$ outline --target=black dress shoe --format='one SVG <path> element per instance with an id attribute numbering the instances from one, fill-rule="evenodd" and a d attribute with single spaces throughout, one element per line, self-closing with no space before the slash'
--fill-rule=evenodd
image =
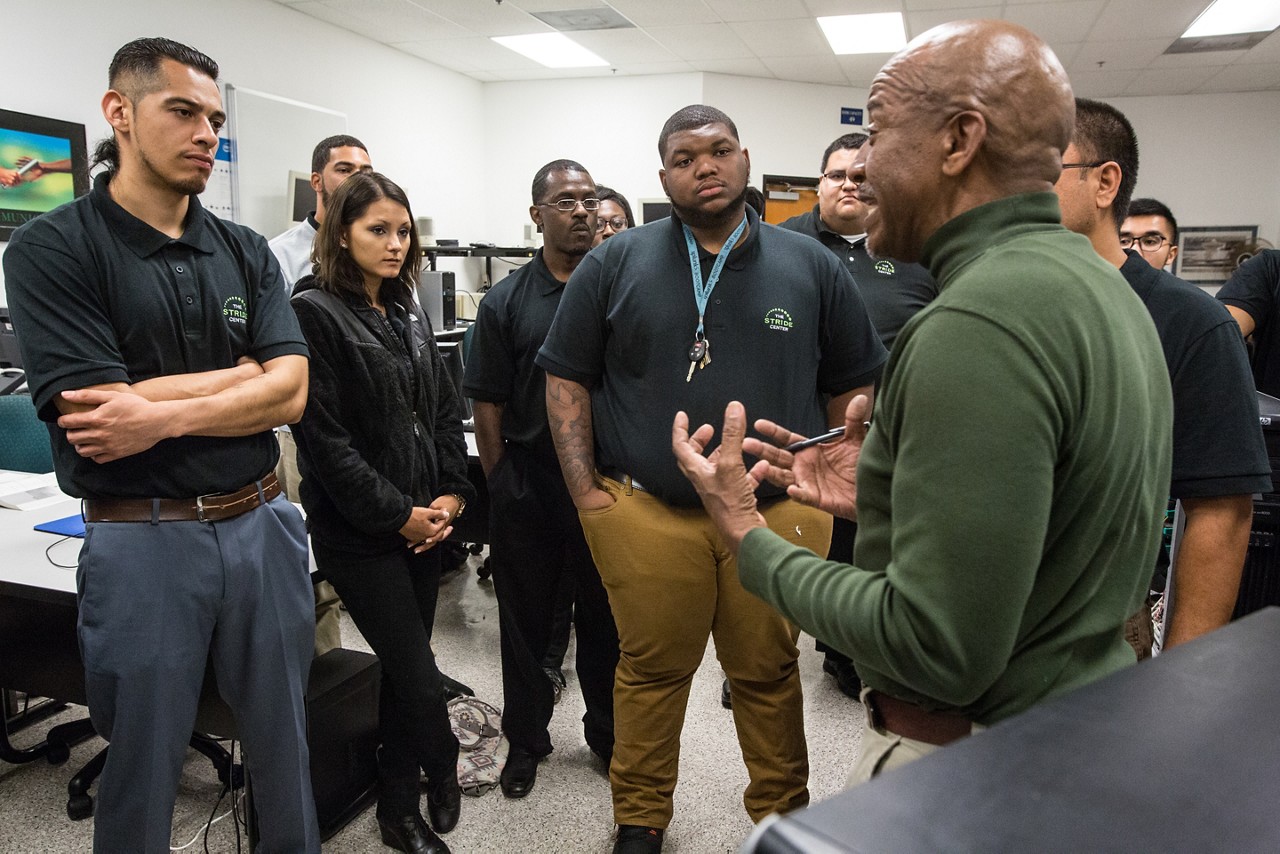
<path id="1" fill-rule="evenodd" d="M 661 853 L 664 833 L 663 829 L 639 826 L 619 825 L 617 834 L 612 854 L 657 854 Z"/>
<path id="2" fill-rule="evenodd" d="M 521 798 L 529 794 L 535 783 L 539 758 L 524 748 L 512 745 L 500 778 L 500 784 L 504 795 L 510 798 Z"/>
<path id="3" fill-rule="evenodd" d="M 850 661 L 827 654 L 824 659 L 823 668 L 824 672 L 834 677 L 840 691 L 853 699 L 860 699 L 862 684 L 855 665 Z"/>
<path id="4" fill-rule="evenodd" d="M 722 688 L 720 701 L 722 706 L 726 709 L 732 709 L 732 698 L 730 684 L 728 678 L 725 678 L 722 683 Z"/>
<path id="5" fill-rule="evenodd" d="M 388 820 L 378 815 L 378 822 L 382 841 L 384 845 L 407 854 L 450 854 L 450 849 L 427 825 L 420 815 L 415 813 Z"/>
<path id="6" fill-rule="evenodd" d="M 427 815 L 431 826 L 437 833 L 446 834 L 456 826 L 460 816 L 461 790 L 455 773 L 446 775 L 438 784 L 429 784 L 428 789 L 428 798 Z"/>
<path id="7" fill-rule="evenodd" d="M 445 674 L 441 673 L 443 688 L 446 700 L 447 701 L 463 696 L 475 696 L 474 690 L 465 684 L 453 679 Z"/>

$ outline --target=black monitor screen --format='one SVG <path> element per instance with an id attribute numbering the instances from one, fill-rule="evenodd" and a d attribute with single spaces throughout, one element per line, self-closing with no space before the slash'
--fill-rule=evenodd
<path id="1" fill-rule="evenodd" d="M 22 364 L 14 328 L 7 308 L 0 307 L 0 368 L 21 368 Z"/>

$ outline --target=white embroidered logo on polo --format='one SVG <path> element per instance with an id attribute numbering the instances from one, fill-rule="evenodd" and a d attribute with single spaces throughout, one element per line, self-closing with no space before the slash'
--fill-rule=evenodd
<path id="1" fill-rule="evenodd" d="M 880 260 L 875 265 L 875 270 L 882 275 L 893 275 L 895 272 L 895 268 L 891 261 L 885 260 Z"/>
<path id="2" fill-rule="evenodd" d="M 793 328 L 794 324 L 790 313 L 784 309 L 780 308 L 772 308 L 766 312 L 764 319 L 764 323 L 767 328 L 778 331 L 788 332 Z"/>
<path id="3" fill-rule="evenodd" d="M 248 315 L 248 310 L 244 299 L 238 296 L 233 296 L 226 299 L 223 304 L 222 309 L 224 317 L 228 323 L 235 323 L 243 325 L 247 325 Z"/>

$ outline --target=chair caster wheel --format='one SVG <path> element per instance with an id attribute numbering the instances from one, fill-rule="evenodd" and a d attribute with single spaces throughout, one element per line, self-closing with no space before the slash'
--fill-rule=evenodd
<path id="1" fill-rule="evenodd" d="M 92 817 L 94 810 L 94 804 L 92 796 L 85 794 L 83 795 L 73 795 L 69 797 L 66 808 L 69 818 L 74 821 L 79 821 Z"/>
<path id="2" fill-rule="evenodd" d="M 480 580 L 486 579 L 491 576 L 491 570 L 488 557 L 486 557 L 479 568 L 477 568 L 477 575 Z"/>
<path id="3" fill-rule="evenodd" d="M 468 546 L 468 550 L 471 555 L 476 556 L 480 555 L 483 551 L 484 545 L 480 543 L 472 543 Z"/>
<path id="4" fill-rule="evenodd" d="M 54 741 L 48 744 L 48 748 L 46 754 L 46 758 L 49 764 L 56 766 L 62 765 L 68 761 L 70 754 L 70 747 L 66 742 Z"/>

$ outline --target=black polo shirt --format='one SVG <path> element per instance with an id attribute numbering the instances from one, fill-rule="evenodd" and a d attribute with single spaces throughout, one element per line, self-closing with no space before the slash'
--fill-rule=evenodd
<path id="1" fill-rule="evenodd" d="M 470 345 L 463 388 L 465 394 L 473 399 L 503 405 L 501 433 L 504 440 L 524 447 L 554 466 L 557 459 L 546 415 L 545 372 L 533 362 L 547 335 L 564 291 L 564 284 L 551 275 L 540 249 L 532 260 L 494 286 L 480 303 Z"/>
<path id="2" fill-rule="evenodd" d="M 677 467 L 671 448 L 671 423 L 678 409 L 688 412 L 693 426 L 714 424 L 718 440 L 726 404 L 734 399 L 744 403 L 749 421 L 765 417 L 810 436 L 826 428 L 826 398 L 875 382 L 887 357 L 849 274 L 832 254 L 803 236 L 764 224 L 749 207 L 749 236 L 731 252 L 707 307 L 705 322 L 712 360 L 685 382 L 698 317 L 682 224 L 676 216 L 622 232 L 590 252 L 569 280 L 558 313 L 536 363 L 548 373 L 577 382 L 591 391 L 597 466 L 632 474 L 648 491 L 676 506 L 698 506 L 699 497 Z M 702 276 L 709 274 L 715 257 L 702 251 Z M 777 488 L 761 486 L 760 496 L 779 494 Z"/>
<path id="3" fill-rule="evenodd" d="M 248 228 L 220 220 L 203 209 L 193 195 L 182 237 L 173 240 L 127 212 L 109 197 L 107 174 L 100 174 L 90 193 L 26 224 L 15 233 L 3 259 L 12 316 L 36 406 L 49 427 L 60 487 L 71 495 L 94 497 L 185 497 L 237 489 L 271 471 L 279 451 L 271 431 L 231 438 L 186 436 L 162 441 L 145 452 L 101 465 L 77 455 L 56 423 L 55 396 L 63 391 L 108 383 L 134 383 L 160 376 L 202 372 L 232 367 L 242 355 L 263 362 L 287 355 L 308 353 L 266 240 Z"/>
<path id="4" fill-rule="evenodd" d="M 1228 281 L 1217 293 L 1217 299 L 1226 304 L 1242 309 L 1253 318 L 1256 328 L 1253 334 L 1254 346 L 1251 361 L 1252 373 L 1258 390 L 1274 396 L 1280 396 L 1280 250 L 1263 250 L 1240 266 Z"/>
<path id="5" fill-rule="evenodd" d="M 817 239 L 840 258 L 855 280 L 868 313 L 886 348 L 890 349 L 906 322 L 938 296 L 938 286 L 926 268 L 917 264 L 888 259 L 875 259 L 867 252 L 865 235 L 852 243 L 828 228 L 820 218 L 819 207 L 815 205 L 812 211 L 781 222 L 780 227 Z"/>
<path id="6" fill-rule="evenodd" d="M 1172 385 L 1174 410 L 1173 459 L 1170 493 L 1173 498 L 1209 497 L 1272 492 L 1271 471 L 1258 416 L 1258 409 L 1245 348 L 1238 325 L 1221 305 L 1199 288 L 1147 263 L 1140 255 L 1130 250 L 1120 271 L 1143 302 L 1154 321 L 1162 345 Z"/>

